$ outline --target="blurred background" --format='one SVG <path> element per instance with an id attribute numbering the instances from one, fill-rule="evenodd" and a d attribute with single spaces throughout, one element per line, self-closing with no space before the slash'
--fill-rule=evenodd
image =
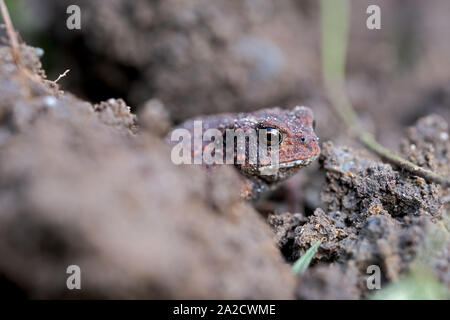
<path id="1" fill-rule="evenodd" d="M 57 0 L 8 0 L 8 4 L 14 23 L 27 43 L 44 49 L 43 66 L 52 80 L 67 69 L 71 70 L 68 76 L 61 81 L 62 88 L 94 103 L 113 97 L 122 97 L 136 112 L 148 99 L 156 98 L 163 102 L 175 123 L 196 115 L 222 112 L 247 111 L 278 105 L 287 108 L 302 104 L 314 109 L 321 138 L 337 138 L 341 130 L 338 119 L 328 108 L 322 82 L 320 60 L 320 2 L 312 0 L 135 0 Z M 404 128 L 428 113 L 438 113 L 446 119 L 450 118 L 450 23 L 450 2 L 445 0 L 358 1 L 351 1 L 347 66 L 347 90 L 350 100 L 368 128 L 375 131 L 381 143 L 395 150 Z M 81 7 L 81 30 L 66 29 L 67 8 L 72 3 Z M 366 27 L 367 7 L 374 4 L 381 8 L 381 30 L 370 30 Z"/>

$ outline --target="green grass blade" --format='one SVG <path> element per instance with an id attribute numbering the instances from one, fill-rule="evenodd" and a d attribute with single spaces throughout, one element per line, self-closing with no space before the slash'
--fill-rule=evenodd
<path id="1" fill-rule="evenodd" d="M 321 0 L 321 46 L 323 75 L 326 82 L 332 82 L 343 83 L 345 80 L 345 68 L 346 62 L 350 6 L 348 0 L 343 0 L 339 1 L 333 0 Z"/>
<path id="2" fill-rule="evenodd" d="M 306 253 L 297 260 L 292 267 L 292 272 L 295 274 L 300 274 L 304 272 L 308 267 L 317 250 L 321 243 L 321 241 L 317 241 L 313 246 L 306 251 Z"/>

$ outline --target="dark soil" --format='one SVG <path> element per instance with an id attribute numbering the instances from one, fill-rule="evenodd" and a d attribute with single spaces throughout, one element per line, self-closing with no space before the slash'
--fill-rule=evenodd
<path id="1" fill-rule="evenodd" d="M 383 288 L 407 274 L 418 264 L 431 268 L 433 275 L 450 289 L 449 191 L 383 162 L 360 147 L 343 128 L 325 96 L 321 78 L 319 8 L 318 1 L 276 0 L 183 0 L 110 0 L 106 6 L 103 0 L 20 0 L 22 20 L 13 16 L 16 27 L 29 44 L 45 48 L 42 60 L 52 80 L 68 68 L 71 72 L 57 84 L 47 80 L 35 48 L 21 44 L 21 56 L 30 74 L 21 73 L 12 62 L 11 51 L 2 28 L 0 40 L 0 257 L 0 291 L 7 296 L 41 298 L 148 298 L 355 299 L 371 297 L 366 285 L 367 266 L 380 265 Z M 450 67 L 450 48 L 444 30 L 450 30 L 449 0 L 401 1 L 364 0 L 352 2 L 347 71 L 347 91 L 365 129 L 374 133 L 379 142 L 411 161 L 445 176 L 450 176 Z M 236 111 L 243 112 L 279 105 L 285 109 L 304 104 L 313 109 L 317 123 L 316 131 L 323 142 L 321 160 L 304 169 L 267 198 L 257 203 L 242 202 L 238 194 L 240 179 L 233 168 L 216 168 L 208 173 L 194 166 L 174 166 L 163 138 L 172 126 L 192 116 Z M 308 270 L 300 276 L 293 276 L 289 266 L 318 240 L 322 242 Z M 383 28 L 377 32 L 365 29 L 366 7 L 378 3 L 383 11 Z M 82 7 L 82 30 L 69 32 L 65 27 L 66 7 L 74 2 Z M 66 290 L 66 267 L 72 264 L 80 265 L 83 273 L 82 291 Z"/>
<path id="2" fill-rule="evenodd" d="M 354 283 L 364 283 L 354 279 L 367 277 L 366 269 L 370 265 L 380 265 L 384 281 L 395 281 L 401 273 L 407 271 L 426 243 L 430 233 L 441 232 L 448 235 L 448 231 L 439 223 L 448 208 L 448 200 L 445 206 L 442 199 L 448 199 L 449 192 L 434 184 L 428 183 L 422 179 L 394 169 L 389 165 L 372 159 L 367 155 L 346 147 L 337 147 L 331 142 L 324 143 L 320 163 L 326 174 L 326 182 L 323 187 L 321 198 L 327 205 L 326 211 L 318 207 L 309 217 L 298 214 L 287 213 L 270 215 L 268 221 L 276 233 L 275 239 L 288 260 L 293 261 L 299 257 L 319 239 L 322 243 L 313 261 L 319 265 L 303 276 L 298 288 L 298 296 L 302 298 L 328 298 L 336 291 L 336 298 L 352 298 L 348 291 L 339 292 L 343 287 L 353 289 Z M 417 125 L 408 129 L 408 134 L 402 143 L 402 148 L 406 150 L 405 155 L 414 161 L 444 174 L 448 173 L 450 160 L 450 140 L 448 136 L 448 124 L 439 116 L 431 115 L 418 121 Z M 435 252 L 426 252 L 430 255 L 448 261 L 448 245 L 444 244 Z M 449 286 L 448 277 L 449 268 L 435 265 L 435 271 L 439 278 Z M 321 296 L 309 287 L 316 285 L 323 289 Z M 360 286 L 359 295 L 364 295 L 367 288 Z M 325 268 L 321 264 L 330 264 L 335 267 Z M 350 277 L 351 281 L 347 281 L 344 277 Z M 305 281 L 307 289 L 302 288 Z"/>
<path id="3" fill-rule="evenodd" d="M 248 203 L 242 202 L 234 185 L 239 180 L 232 168 L 220 168 L 207 176 L 200 168 L 176 167 L 170 161 L 170 150 L 160 138 L 148 131 L 137 130 L 134 116 L 123 101 L 113 99 L 94 105 L 80 100 L 67 93 L 60 92 L 55 85 L 38 77 L 34 80 L 18 72 L 8 47 L 2 46 L 0 52 L 0 253 L 1 290 L 6 295 L 14 293 L 34 298 L 68 298 L 72 297 L 127 298 L 292 298 L 295 280 L 272 240 L 269 228 Z M 83 273 L 83 289 L 77 294 L 66 289 L 66 267 L 72 264 L 80 265 Z M 40 65 L 33 48 L 23 45 L 21 54 L 28 68 L 42 75 Z"/>

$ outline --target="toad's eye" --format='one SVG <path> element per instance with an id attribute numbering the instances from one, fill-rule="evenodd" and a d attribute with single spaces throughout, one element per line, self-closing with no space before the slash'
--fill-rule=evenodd
<path id="1" fill-rule="evenodd" d="M 268 146 L 274 146 L 278 145 L 282 142 L 283 138 L 283 137 L 280 131 L 276 128 L 264 128 L 265 134 L 260 135 L 260 136 L 263 140 L 262 142 Z"/>

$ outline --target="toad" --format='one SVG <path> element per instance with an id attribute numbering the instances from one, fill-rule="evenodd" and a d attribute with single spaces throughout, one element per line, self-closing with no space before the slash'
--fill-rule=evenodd
<path id="1" fill-rule="evenodd" d="M 320 153 L 319 140 L 314 131 L 315 123 L 313 113 L 310 108 L 298 106 L 290 110 L 282 109 L 278 107 L 264 109 L 250 113 L 222 114 L 200 117 L 186 121 L 177 127 L 169 134 L 168 139 L 173 143 L 180 143 L 172 151 L 172 156 L 180 151 L 180 147 L 189 148 L 189 159 L 193 158 L 195 164 L 203 164 L 206 168 L 222 164 L 232 164 L 237 168 L 244 178 L 244 185 L 241 189 L 241 197 L 248 199 L 257 199 L 263 194 L 274 189 L 283 181 L 293 175 L 316 159 Z M 179 142 L 181 135 L 185 141 Z M 188 137 L 186 142 L 186 134 L 178 134 L 185 132 Z M 188 161 L 182 163 L 193 163 Z"/>

